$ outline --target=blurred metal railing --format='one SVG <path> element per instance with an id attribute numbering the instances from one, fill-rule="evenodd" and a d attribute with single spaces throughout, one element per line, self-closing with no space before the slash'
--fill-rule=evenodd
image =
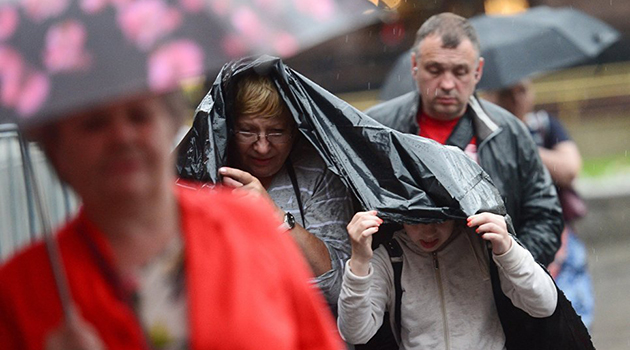
<path id="1" fill-rule="evenodd" d="M 41 217 L 36 205 L 32 186 L 38 185 L 43 204 L 48 209 L 54 228 L 64 223 L 76 210 L 78 206 L 78 199 L 68 188 L 61 183 L 47 161 L 43 153 L 35 144 L 29 143 L 25 150 L 25 156 L 31 160 L 35 176 L 34 182 L 24 171 L 24 158 L 21 150 L 18 129 L 14 124 L 0 124 L 0 262 L 5 260 L 20 248 L 40 238 L 42 227 Z"/>

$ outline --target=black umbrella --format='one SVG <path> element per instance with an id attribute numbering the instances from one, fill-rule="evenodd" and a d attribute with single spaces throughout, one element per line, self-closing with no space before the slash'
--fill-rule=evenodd
<path id="1" fill-rule="evenodd" d="M 381 100 L 386 101 L 405 94 L 409 92 L 417 89 L 417 85 L 411 74 L 412 67 L 411 62 L 411 50 L 406 51 L 398 57 L 392 68 L 388 73 L 380 89 L 379 96 Z"/>
<path id="2" fill-rule="evenodd" d="M 481 45 L 482 55 L 486 61 L 483 75 L 478 87 L 482 89 L 497 89 L 510 86 L 534 73 L 539 73 L 570 66 L 592 59 L 619 39 L 620 35 L 617 31 L 605 23 L 572 8 L 536 7 L 515 16 L 480 16 L 472 18 L 471 22 L 479 34 Z"/>
<path id="3" fill-rule="evenodd" d="M 219 181 L 218 168 L 228 164 L 227 148 L 229 144 L 233 93 L 234 86 L 239 77 L 252 71 L 269 76 L 275 84 L 294 119 L 302 136 L 314 146 L 331 171 L 338 175 L 355 196 L 364 209 L 375 209 L 386 221 L 415 223 L 466 217 L 481 211 L 490 211 L 501 214 L 505 213 L 501 197 L 486 173 L 459 149 L 443 146 L 431 140 L 414 135 L 401 133 L 380 124 L 285 65 L 277 58 L 265 56 L 257 59 L 246 59 L 226 65 L 217 77 L 211 89 L 199 106 L 191 129 L 178 147 L 177 169 L 182 178 L 215 183 Z"/>
<path id="4" fill-rule="evenodd" d="M 376 7 L 367 0 L 350 1 L 334 0 L 277 0 L 267 1 L 245 0 L 139 0 L 111 1 L 47 0 L 43 1 L 21 0 L 0 5 L 0 122 L 10 120 L 28 123 L 58 116 L 74 110 L 123 96 L 140 92 L 165 90 L 181 79 L 201 75 L 208 70 L 218 70 L 226 61 L 249 54 L 266 53 L 287 57 L 325 40 L 372 22 L 376 19 Z"/>
<path id="5" fill-rule="evenodd" d="M 492 90 L 510 86 L 525 78 L 535 74 L 572 66 L 594 58 L 619 39 L 620 35 L 617 31 L 601 21 L 572 8 L 553 8 L 543 6 L 533 8 L 519 14 L 507 16 L 493 16 L 483 15 L 472 17 L 470 22 L 476 30 L 481 44 L 481 55 L 485 60 L 484 72 L 477 88 L 484 90 Z M 393 68 L 381 90 L 381 99 L 389 99 L 412 90 L 401 91 L 401 87 L 408 87 L 413 80 L 410 73 L 411 67 L 409 52 L 406 52 Z M 406 82 L 396 82 L 397 78 L 406 79 Z"/>

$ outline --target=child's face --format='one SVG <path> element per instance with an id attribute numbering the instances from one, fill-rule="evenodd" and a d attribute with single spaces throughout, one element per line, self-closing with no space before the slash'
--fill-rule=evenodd
<path id="1" fill-rule="evenodd" d="M 407 224 L 403 225 L 407 234 L 417 246 L 426 252 L 433 252 L 439 249 L 449 238 L 453 232 L 454 224 L 454 220 L 448 220 L 440 223 L 422 224 L 411 225 Z"/>

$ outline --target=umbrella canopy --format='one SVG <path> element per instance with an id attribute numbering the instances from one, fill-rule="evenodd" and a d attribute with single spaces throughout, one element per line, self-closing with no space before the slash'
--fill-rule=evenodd
<path id="1" fill-rule="evenodd" d="M 352 1 L 332 0 L 214 0 L 22 0 L 0 4 L 0 122 L 9 120 L 27 124 L 37 123 L 82 108 L 138 92 L 167 90 L 183 78 L 198 76 L 209 70 L 219 69 L 224 63 L 234 58 L 254 53 L 270 53 L 285 57 L 332 37 L 367 24 L 376 19 L 375 7 L 367 0 Z"/>
<path id="2" fill-rule="evenodd" d="M 536 7 L 517 15 L 511 16 L 480 16 L 472 18 L 471 22 L 479 34 L 482 54 L 486 61 L 482 78 L 478 86 L 481 89 L 497 89 L 510 86 L 533 74 L 570 66 L 592 59 L 619 39 L 620 35 L 617 31 L 605 23 L 572 8 Z"/>
<path id="3" fill-rule="evenodd" d="M 594 58 L 620 38 L 620 34 L 604 22 L 571 8 L 553 8 L 543 6 L 532 8 L 519 14 L 507 16 L 493 16 L 483 15 L 472 17 L 470 21 L 479 36 L 482 56 L 485 60 L 484 70 L 482 78 L 477 87 L 482 90 L 493 90 L 510 86 L 534 74 L 572 66 Z M 413 81 L 411 74 L 410 52 L 405 52 L 390 72 L 381 90 L 381 98 L 385 100 L 401 95 L 412 90 L 409 83 Z"/>
<path id="4" fill-rule="evenodd" d="M 420 223 L 455 218 L 463 218 L 481 211 L 490 211 L 505 215 L 502 199 L 487 174 L 473 161 L 461 151 L 415 135 L 401 133 L 380 124 L 285 65 L 278 58 L 264 56 L 257 59 L 244 59 L 224 66 L 209 92 L 198 107 L 193 125 L 178 147 L 177 169 L 181 177 L 200 181 L 216 183 L 220 181 L 217 169 L 229 163 L 227 148 L 230 144 L 234 90 L 239 77 L 252 72 L 270 77 L 291 113 L 302 136 L 314 146 L 330 170 L 338 175 L 359 201 L 364 210 L 375 209 L 383 219 L 392 222 Z"/>

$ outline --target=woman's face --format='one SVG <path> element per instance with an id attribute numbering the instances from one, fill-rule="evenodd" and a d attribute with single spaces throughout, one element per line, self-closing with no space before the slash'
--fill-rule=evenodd
<path id="1" fill-rule="evenodd" d="M 406 233 L 416 245 L 426 252 L 433 252 L 439 250 L 450 237 L 454 228 L 454 220 L 448 220 L 440 223 L 420 224 L 413 225 L 407 224 L 403 225 Z"/>
<path id="2" fill-rule="evenodd" d="M 289 114 L 283 114 L 276 117 L 271 117 L 259 115 L 246 115 L 237 117 L 235 124 L 235 132 L 234 143 L 236 152 L 237 163 L 243 170 L 248 172 L 264 183 L 272 178 L 281 169 L 290 153 L 294 142 L 294 122 Z M 238 132 L 253 133 L 259 135 L 250 141 L 239 140 Z M 285 142 L 286 137 L 274 137 L 266 138 L 270 134 L 276 134 L 291 135 Z"/>

